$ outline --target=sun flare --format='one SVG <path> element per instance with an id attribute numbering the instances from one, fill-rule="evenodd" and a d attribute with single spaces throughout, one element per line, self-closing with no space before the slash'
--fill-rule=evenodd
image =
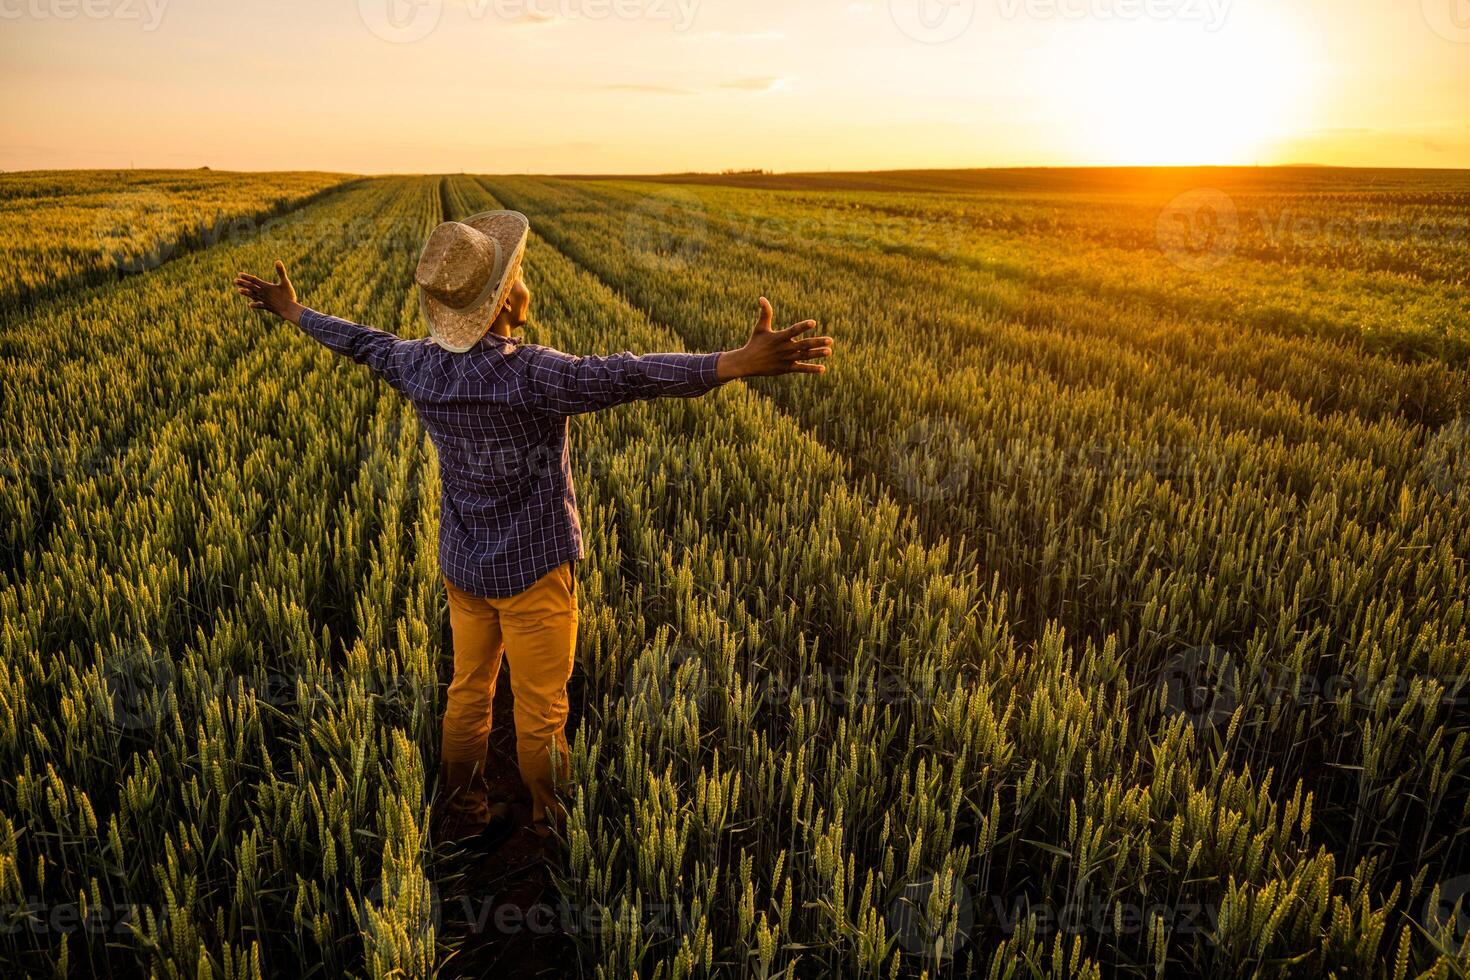
<path id="1" fill-rule="evenodd" d="M 1082 158 L 1105 164 L 1248 164 L 1256 161 L 1296 125 L 1312 94 L 1312 65 L 1300 37 L 1284 23 L 1233 24 L 1215 33 L 1191 23 L 1140 22 L 1102 27 L 1079 39 L 1058 63 L 1067 64 L 1066 113 L 1072 114 L 1077 147 Z"/>

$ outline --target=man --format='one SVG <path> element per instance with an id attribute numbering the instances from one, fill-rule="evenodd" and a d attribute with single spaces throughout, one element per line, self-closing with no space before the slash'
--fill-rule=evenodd
<path id="1" fill-rule="evenodd" d="M 414 274 L 431 337 L 411 342 L 300 306 L 283 263 L 276 261 L 274 283 L 241 272 L 234 283 L 251 307 L 283 317 L 332 350 L 362 362 L 410 400 L 437 449 L 442 481 L 440 563 L 446 581 L 455 665 L 441 736 L 440 838 L 486 848 L 513 830 L 506 804 L 489 805 L 483 775 L 494 692 L 502 655 L 509 659 L 520 772 L 532 798 L 532 824 L 543 837 L 564 817 L 556 798 L 557 785 L 570 774 L 565 729 L 577 623 L 573 563 L 585 555 L 568 455 L 569 417 L 640 399 L 699 396 L 732 379 L 793 373 L 821 374 L 834 346 L 831 337 L 806 338 L 813 320 L 775 332 L 771 304 L 762 296 L 755 329 L 743 347 L 721 353 L 573 357 L 511 336 L 526 324 L 532 295 L 519 275 L 530 224 L 518 211 L 492 211 L 433 229 Z"/>

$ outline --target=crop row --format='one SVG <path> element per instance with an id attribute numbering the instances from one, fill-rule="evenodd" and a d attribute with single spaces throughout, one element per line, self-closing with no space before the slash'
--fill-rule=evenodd
<path id="1" fill-rule="evenodd" d="M 320 173 L 228 173 L 201 171 L 88 171 L 0 175 L 0 251 L 7 269 L 6 284 L 0 288 L 0 311 L 10 311 L 34 297 L 103 282 L 156 267 L 191 249 L 250 237 L 261 226 L 345 180 L 344 176 Z"/>
<path id="2" fill-rule="evenodd" d="M 1439 358 L 1463 365 L 1470 354 L 1470 284 L 1464 279 L 1470 254 L 1470 191 L 1424 204 L 1406 203 L 1407 193 L 1353 199 L 1352 195 L 1230 194 L 1205 185 L 1172 198 L 1150 194 L 1022 196 L 905 195 L 767 192 L 628 182 L 598 185 L 640 202 L 634 228 L 646 215 L 678 218 L 666 245 L 674 254 L 695 252 L 704 233 L 739 237 L 763 248 L 895 253 L 922 260 L 931 272 L 975 282 L 1039 313 L 1059 304 L 1095 306 L 1099 313 L 1187 322 L 1236 340 L 1244 326 L 1254 334 L 1327 339 L 1415 360 Z"/>
<path id="3" fill-rule="evenodd" d="M 238 269 L 265 271 L 279 255 L 321 306 L 393 329 L 418 322 L 408 285 L 417 242 L 440 214 L 436 180 L 363 183 L 245 235 L 96 290 L 38 303 L 16 322 L 0 375 L 5 458 L 22 463 L 0 476 L 11 558 L 0 599 L 0 766 L 9 774 L 0 786 L 0 959 L 23 974 L 202 976 L 432 972 L 438 954 L 433 933 L 420 928 L 428 901 L 426 749 L 434 743 L 443 617 L 432 527 L 434 471 L 411 413 L 380 386 L 298 333 L 245 310 L 228 283 Z"/>

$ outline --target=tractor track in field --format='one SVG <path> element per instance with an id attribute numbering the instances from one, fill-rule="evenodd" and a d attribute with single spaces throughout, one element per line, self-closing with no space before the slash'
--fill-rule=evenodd
<path id="1" fill-rule="evenodd" d="M 442 936 L 455 950 L 444 966 L 449 975 L 464 977 L 564 978 L 575 974 L 578 956 L 569 936 L 558 927 L 547 928 L 547 913 L 558 905 L 548 859 L 555 844 L 544 842 L 530 830 L 531 800 L 519 776 L 509 658 L 503 658 L 496 684 L 485 773 L 490 801 L 508 803 L 517 830 L 493 853 L 468 861 L 436 860 L 433 871 L 440 896 L 444 929 Z M 569 683 L 571 707 L 567 727 L 572 732 L 581 724 L 585 708 L 585 676 L 579 667 Z M 462 218 L 448 176 L 439 177 L 435 191 L 442 221 Z M 442 662 L 453 662 L 452 636 L 447 615 L 440 638 Z"/>

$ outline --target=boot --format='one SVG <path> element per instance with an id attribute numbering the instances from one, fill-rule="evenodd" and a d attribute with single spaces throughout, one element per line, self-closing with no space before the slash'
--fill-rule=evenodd
<path id="1" fill-rule="evenodd" d="M 492 813 L 487 801 L 488 790 L 483 773 L 483 763 L 442 761 L 440 767 L 439 790 L 435 804 L 435 837 L 442 842 L 458 842 L 478 836 L 491 821 Z"/>

